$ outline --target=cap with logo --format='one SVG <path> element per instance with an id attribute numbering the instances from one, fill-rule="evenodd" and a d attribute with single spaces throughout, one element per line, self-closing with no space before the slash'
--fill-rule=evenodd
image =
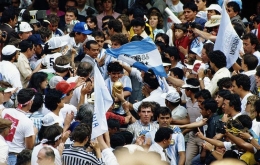
<path id="1" fill-rule="evenodd" d="M 2 55 L 5 55 L 6 56 L 14 54 L 17 50 L 19 51 L 21 50 L 17 48 L 13 45 L 6 45 L 2 50 Z"/>
<path id="2" fill-rule="evenodd" d="M 179 93 L 175 90 L 170 90 L 166 93 L 164 93 L 160 96 L 163 98 L 169 101 L 169 102 L 176 103 L 180 101 L 180 97 Z"/>
<path id="3" fill-rule="evenodd" d="M 76 23 L 74 26 L 73 30 L 71 31 L 76 32 L 82 33 L 88 35 L 92 33 L 92 31 L 88 29 L 88 27 L 86 23 L 84 22 L 78 22 L 80 23 Z"/>
<path id="4" fill-rule="evenodd" d="M 33 30 L 30 25 L 31 24 L 29 24 L 26 22 L 21 22 L 19 25 L 19 29 L 18 27 L 19 32 L 29 32 Z"/>

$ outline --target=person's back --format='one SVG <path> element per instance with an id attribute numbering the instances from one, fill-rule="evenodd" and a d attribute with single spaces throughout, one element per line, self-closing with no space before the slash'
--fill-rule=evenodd
<path id="1" fill-rule="evenodd" d="M 91 132 L 90 130 L 91 130 L 89 126 L 85 124 L 79 124 L 73 131 L 71 135 L 71 137 L 74 141 L 74 143 L 70 148 L 66 149 L 63 150 L 62 156 L 63 164 L 66 165 L 70 165 L 75 163 L 73 162 L 81 162 L 77 164 L 94 164 L 99 165 L 104 164 L 101 158 L 101 153 L 100 149 L 97 149 L 96 146 L 92 146 L 95 151 L 97 156 L 91 153 L 86 151 L 85 147 L 84 147 L 89 140 Z"/>

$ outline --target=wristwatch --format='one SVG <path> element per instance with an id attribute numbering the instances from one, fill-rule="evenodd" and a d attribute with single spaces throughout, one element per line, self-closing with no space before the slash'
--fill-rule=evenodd
<path id="1" fill-rule="evenodd" d="M 249 144 L 253 138 L 254 137 L 250 137 L 248 140 Z"/>
<path id="2" fill-rule="evenodd" d="M 210 150 L 210 154 L 211 153 L 216 150 L 214 148 Z"/>
<path id="3" fill-rule="evenodd" d="M 204 80 L 201 78 L 199 78 L 199 81 Z"/>

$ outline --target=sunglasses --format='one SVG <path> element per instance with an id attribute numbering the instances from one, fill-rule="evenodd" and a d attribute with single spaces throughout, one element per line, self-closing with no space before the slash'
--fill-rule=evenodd
<path id="1" fill-rule="evenodd" d="M 195 0 L 195 3 L 199 3 L 201 1 L 199 0 Z"/>
<path id="2" fill-rule="evenodd" d="M 191 30 L 187 30 L 187 32 L 192 34 L 194 32 Z"/>

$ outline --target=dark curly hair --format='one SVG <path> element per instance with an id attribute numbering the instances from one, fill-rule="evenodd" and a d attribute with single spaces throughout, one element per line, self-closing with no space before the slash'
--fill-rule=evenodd
<path id="1" fill-rule="evenodd" d="M 162 13 L 160 13 L 156 11 L 152 11 L 149 16 L 149 20 L 151 17 L 152 16 L 157 16 L 158 20 L 158 23 L 156 28 L 158 29 L 162 29 L 163 27 L 163 18 L 161 14 Z"/>
<path id="2" fill-rule="evenodd" d="M 17 156 L 17 158 L 16 165 L 25 165 L 30 164 L 31 161 L 32 151 L 33 150 L 25 149 L 23 151 L 22 149 L 22 153 L 21 151 Z"/>
<path id="3" fill-rule="evenodd" d="M 239 95 L 235 94 L 228 94 L 224 96 L 225 101 L 226 100 L 229 100 L 229 106 L 233 106 L 235 111 L 240 112 L 241 110 L 241 103 Z"/>
<path id="4" fill-rule="evenodd" d="M 77 126 L 76 127 L 73 131 L 71 135 L 71 139 L 75 140 L 74 141 L 82 143 L 88 136 L 89 140 L 91 137 L 91 128 L 86 124 L 82 123 Z"/>
<path id="5" fill-rule="evenodd" d="M 61 102 L 61 98 L 63 95 L 64 94 L 60 91 L 55 90 L 57 89 L 50 89 L 46 95 L 45 98 L 45 103 L 46 109 L 47 107 L 50 111 L 54 111 L 58 106 L 59 105 L 57 104 Z"/>
<path id="6" fill-rule="evenodd" d="M 226 57 L 224 53 L 222 51 L 218 50 L 214 51 L 213 51 L 208 54 L 208 56 L 211 62 L 215 64 L 215 66 L 219 69 L 225 67 L 226 67 L 227 63 L 226 61 Z"/>
<path id="7" fill-rule="evenodd" d="M 219 89 L 219 90 L 223 90 L 224 88 L 228 89 L 232 87 L 232 82 L 230 77 L 224 77 L 220 79 L 219 79 L 217 83 L 217 85 Z"/>
<path id="8" fill-rule="evenodd" d="M 243 74 L 236 74 L 238 75 L 233 75 L 231 78 L 232 83 L 234 80 L 237 86 L 237 87 L 241 87 L 244 89 L 242 90 L 249 91 L 250 89 L 250 83 L 251 85 L 250 79 L 247 75 Z"/>
<path id="9" fill-rule="evenodd" d="M 29 88 L 23 88 L 25 89 L 21 89 L 18 93 L 17 97 L 18 103 L 23 104 L 24 104 L 32 99 L 35 94 L 35 91 L 33 89 Z"/>
<path id="10" fill-rule="evenodd" d="M 110 72 L 122 72 L 123 70 L 122 64 L 121 66 L 119 63 L 120 62 L 110 62 L 107 67 L 107 71 Z"/>

